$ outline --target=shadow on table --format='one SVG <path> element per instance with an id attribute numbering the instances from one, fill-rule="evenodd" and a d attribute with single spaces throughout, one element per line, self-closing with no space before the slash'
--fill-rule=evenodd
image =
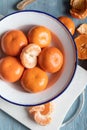
<path id="1" fill-rule="evenodd" d="M 87 60 L 78 60 L 78 64 L 82 67 L 87 70 Z"/>

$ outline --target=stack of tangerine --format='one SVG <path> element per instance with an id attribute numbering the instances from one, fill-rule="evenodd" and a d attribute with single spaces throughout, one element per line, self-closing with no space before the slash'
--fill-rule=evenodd
<path id="1" fill-rule="evenodd" d="M 47 87 L 48 81 L 48 76 L 46 72 L 53 73 L 54 73 L 60 70 L 63 64 L 63 55 L 61 51 L 57 48 L 53 46 L 50 46 L 51 40 L 52 40 L 51 31 L 47 28 L 43 26 L 33 26 L 28 32 L 27 37 L 22 30 L 11 30 L 5 33 L 1 38 L 1 48 L 4 53 L 5 53 L 5 57 L 0 59 L 0 78 L 6 81 L 11 82 L 15 82 L 19 80 L 21 81 L 21 85 L 26 91 L 35 93 L 43 90 Z"/>

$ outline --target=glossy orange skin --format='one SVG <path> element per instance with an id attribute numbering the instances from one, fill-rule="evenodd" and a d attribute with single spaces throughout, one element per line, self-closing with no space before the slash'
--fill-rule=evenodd
<path id="1" fill-rule="evenodd" d="M 21 52 L 22 48 L 28 44 L 28 41 L 25 35 L 22 31 L 18 30 L 12 30 L 7 32 L 2 36 L 1 41 L 1 46 L 4 53 L 10 56 L 16 56 Z"/>
<path id="2" fill-rule="evenodd" d="M 6 56 L 5 58 L 0 59 L 0 78 L 6 81 L 11 82 L 15 82 L 19 80 L 23 73 L 24 69 L 24 68 L 16 58 L 10 56 Z"/>
<path id="3" fill-rule="evenodd" d="M 73 20 L 66 16 L 62 16 L 58 18 L 68 29 L 72 35 L 74 34 L 75 30 L 75 25 L 73 21 Z"/>
<path id="4" fill-rule="evenodd" d="M 33 43 L 38 45 L 42 48 L 50 45 L 51 41 L 51 33 L 49 29 L 43 26 L 37 26 L 33 27 L 30 31 L 29 29 L 28 35 L 28 38 L 30 43 Z"/>
<path id="5" fill-rule="evenodd" d="M 54 73 L 60 70 L 63 65 L 63 55 L 61 51 L 55 47 L 46 47 L 48 48 L 44 48 L 40 54 L 38 58 L 38 63 L 43 70 L 49 72 L 50 73 Z"/>
<path id="6" fill-rule="evenodd" d="M 23 75 L 21 79 L 21 84 L 24 89 L 29 92 L 33 92 L 34 93 L 42 91 L 47 87 L 48 80 L 48 76 L 47 75 L 44 71 L 37 67 L 35 67 L 31 69 L 27 69 L 25 70 Z"/>

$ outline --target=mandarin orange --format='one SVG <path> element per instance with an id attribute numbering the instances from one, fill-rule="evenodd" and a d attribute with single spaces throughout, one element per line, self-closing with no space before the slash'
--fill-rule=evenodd
<path id="1" fill-rule="evenodd" d="M 27 38 L 26 37 L 24 33 L 20 30 L 11 30 L 7 32 L 2 36 L 1 41 L 1 46 L 4 53 L 10 56 L 16 56 L 21 52 L 22 48 L 28 44 Z"/>
<path id="2" fill-rule="evenodd" d="M 75 25 L 72 19 L 66 16 L 62 16 L 58 18 L 68 29 L 72 35 L 74 34 L 75 30 Z"/>
<path id="3" fill-rule="evenodd" d="M 48 47 L 44 48 L 41 52 L 38 57 L 38 63 L 43 70 L 50 73 L 54 73 L 60 70 L 63 65 L 63 54 L 62 53 L 58 48 L 54 47 Z"/>
<path id="4" fill-rule="evenodd" d="M 10 56 L 7 56 L 1 59 L 0 60 L 0 78 L 6 81 L 11 82 L 15 82 L 19 80 L 23 73 L 24 69 L 24 67 L 20 64 L 19 60 L 16 60 L 18 59 Z"/>
<path id="5" fill-rule="evenodd" d="M 28 35 L 29 43 L 33 43 L 38 45 L 42 48 L 50 45 L 51 41 L 51 33 L 49 29 L 43 26 L 36 26 L 30 29 L 32 30 L 29 30 Z"/>
<path id="6" fill-rule="evenodd" d="M 47 87 L 48 81 L 48 77 L 46 73 L 44 71 L 37 67 L 33 67 L 35 68 L 27 69 L 25 70 L 23 75 L 21 79 L 21 84 L 24 89 L 29 92 L 33 92 L 34 93 L 39 92 L 43 90 Z"/>

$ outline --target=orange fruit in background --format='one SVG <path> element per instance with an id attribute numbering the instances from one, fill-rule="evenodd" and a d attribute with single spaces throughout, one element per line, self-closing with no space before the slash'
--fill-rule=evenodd
<path id="1" fill-rule="evenodd" d="M 74 34 L 75 30 L 75 25 L 73 21 L 73 20 L 66 16 L 62 16 L 58 18 L 68 29 L 72 35 Z"/>
<path id="2" fill-rule="evenodd" d="M 11 82 L 15 82 L 19 80 L 22 75 L 22 74 L 24 70 L 24 68 L 16 58 L 9 56 L 7 56 L 1 59 L 0 60 L 0 78 L 6 81 Z"/>
<path id="3" fill-rule="evenodd" d="M 85 60 L 87 59 L 87 34 L 83 34 L 79 35 L 79 36 L 75 38 L 75 42 L 77 47 L 78 55 L 78 59 Z"/>
<path id="4" fill-rule="evenodd" d="M 23 75 L 21 79 L 21 84 L 24 89 L 29 92 L 33 92 L 34 93 L 39 92 L 43 90 L 47 87 L 48 80 L 48 76 L 47 75 L 44 71 L 37 67 L 35 67 L 31 69 L 27 69 L 25 70 Z"/>
<path id="5" fill-rule="evenodd" d="M 51 42 L 51 33 L 49 29 L 43 26 L 36 26 L 30 29 L 32 30 L 29 30 L 28 35 L 29 43 L 33 43 L 38 45 L 42 48 L 48 46 Z"/>
<path id="6" fill-rule="evenodd" d="M 62 53 L 58 48 L 54 47 L 46 47 L 48 48 L 44 48 L 41 52 L 38 57 L 38 63 L 43 70 L 51 73 L 54 73 L 60 70 L 63 65 L 63 54 Z"/>
<path id="7" fill-rule="evenodd" d="M 11 56 L 17 56 L 19 54 L 23 47 L 27 45 L 28 43 L 27 39 L 25 35 L 22 31 L 18 30 L 12 30 L 7 32 L 2 36 L 1 41 L 1 46 L 4 53 Z"/>

